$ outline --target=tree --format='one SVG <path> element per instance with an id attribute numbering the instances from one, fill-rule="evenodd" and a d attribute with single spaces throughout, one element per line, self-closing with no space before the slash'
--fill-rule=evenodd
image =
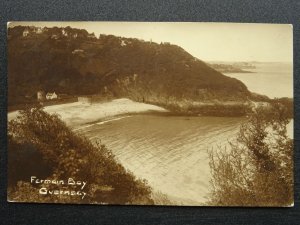
<path id="1" fill-rule="evenodd" d="M 286 127 L 289 122 L 287 111 L 283 105 L 277 102 L 273 102 L 270 107 L 258 108 L 251 114 L 247 122 L 241 126 L 236 140 L 230 143 L 230 149 L 221 149 L 209 152 L 212 177 L 211 183 L 212 189 L 209 204 L 225 206 L 290 206 L 293 202 L 293 140 L 288 137 Z"/>
<path id="2" fill-rule="evenodd" d="M 15 201 L 51 202 L 84 203 L 134 204 L 153 204 L 151 197 L 151 188 L 148 186 L 147 181 L 138 179 L 121 165 L 109 149 L 101 143 L 93 144 L 87 139 L 78 134 L 74 133 L 57 115 L 51 115 L 45 112 L 40 108 L 30 108 L 19 112 L 20 116 L 9 122 L 8 129 L 8 156 L 9 154 L 8 167 L 9 178 L 8 187 L 8 199 Z M 36 176 L 44 180 L 66 180 L 69 178 L 88 182 L 85 188 L 87 195 L 83 200 L 80 196 L 57 196 L 39 195 L 38 190 L 43 186 L 29 183 L 31 175 Z M 51 184 L 42 187 L 52 188 Z M 69 186 L 65 186 L 61 188 L 69 188 Z"/>

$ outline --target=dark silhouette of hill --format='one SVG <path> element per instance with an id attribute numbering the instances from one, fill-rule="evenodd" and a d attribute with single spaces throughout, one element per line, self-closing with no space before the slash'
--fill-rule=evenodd
<path id="1" fill-rule="evenodd" d="M 70 27 L 62 28 L 43 28 L 18 26 L 8 29 L 8 88 L 9 105 L 15 105 L 36 99 L 37 90 L 52 91 L 73 95 L 99 94 L 107 91 L 115 97 L 129 97 L 137 101 L 156 102 L 166 104 L 170 102 L 191 101 L 209 101 L 213 100 L 224 101 L 245 101 L 251 94 L 243 83 L 236 79 L 228 77 L 213 69 L 204 62 L 194 57 L 180 47 L 169 43 L 156 43 L 130 38 L 117 37 L 112 35 L 102 35 L 98 38 L 84 30 L 74 29 Z"/>

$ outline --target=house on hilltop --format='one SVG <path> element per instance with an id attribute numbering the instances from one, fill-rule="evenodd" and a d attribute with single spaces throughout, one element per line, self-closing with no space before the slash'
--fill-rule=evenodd
<path id="1" fill-rule="evenodd" d="M 68 34 L 66 30 L 65 29 L 61 29 L 63 30 L 61 31 L 63 36 L 68 36 Z"/>
<path id="2" fill-rule="evenodd" d="M 127 45 L 125 41 L 123 40 L 122 39 L 121 44 L 122 47 Z"/>
<path id="3" fill-rule="evenodd" d="M 30 33 L 28 28 L 24 29 L 23 33 L 23 37 L 27 37 L 29 34 Z"/>
<path id="4" fill-rule="evenodd" d="M 30 35 L 37 34 L 41 34 L 43 33 L 43 29 L 40 27 L 36 27 L 33 26 L 29 27 L 28 29 L 28 27 L 24 29 L 23 34 L 22 33 L 23 37 L 26 37 Z"/>
<path id="5" fill-rule="evenodd" d="M 37 34 L 41 34 L 43 31 L 41 27 L 36 27 L 34 30 L 35 33 Z"/>

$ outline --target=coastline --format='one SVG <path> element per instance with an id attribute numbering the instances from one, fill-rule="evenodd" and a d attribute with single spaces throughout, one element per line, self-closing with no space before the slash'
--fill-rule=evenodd
<path id="1" fill-rule="evenodd" d="M 136 102 L 126 98 L 122 98 L 118 99 L 115 99 L 111 101 L 99 103 L 91 104 L 85 104 L 78 102 L 47 106 L 44 107 L 44 111 L 51 114 L 56 114 L 69 126 L 74 128 L 82 125 L 97 122 L 101 122 L 113 119 L 118 116 L 122 116 L 135 114 L 140 113 L 168 113 L 169 111 L 162 107 L 150 104 Z M 15 119 L 18 115 L 18 111 L 8 112 L 8 121 Z"/>
<path id="2" fill-rule="evenodd" d="M 278 101 L 286 106 L 288 110 L 289 118 L 293 118 L 293 109 L 292 111 L 293 102 L 288 99 L 270 99 L 265 101 L 257 100 L 248 100 L 243 102 L 239 101 L 229 101 L 221 102 L 217 101 L 203 102 L 193 102 L 183 101 L 168 103 L 153 101 L 140 102 L 125 98 L 121 98 L 108 101 L 90 104 L 78 102 L 74 102 L 70 103 L 49 105 L 43 107 L 44 111 L 51 114 L 56 114 L 69 126 L 73 128 L 77 128 L 83 125 L 88 125 L 94 123 L 109 121 L 117 119 L 121 117 L 130 116 L 137 114 L 158 114 L 168 116 L 194 116 L 231 117 L 243 117 L 245 116 L 258 107 L 268 107 L 269 103 L 274 101 Z M 19 110 L 15 110 L 7 113 L 8 121 L 15 119 L 18 116 Z"/>

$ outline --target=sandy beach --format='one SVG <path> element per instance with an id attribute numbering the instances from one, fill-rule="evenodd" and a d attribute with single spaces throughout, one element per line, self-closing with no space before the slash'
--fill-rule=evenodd
<path id="1" fill-rule="evenodd" d="M 134 113 L 157 112 L 168 112 L 167 110 L 161 107 L 149 104 L 135 102 L 129 99 L 125 98 L 117 99 L 107 102 L 103 103 L 89 104 L 84 104 L 79 102 L 48 106 L 44 107 L 45 111 L 51 114 L 55 113 L 59 115 L 62 120 L 65 121 L 68 126 L 75 127 L 85 124 L 101 120 L 111 119 L 119 115 L 129 114 Z M 19 111 L 16 111 L 8 113 L 8 121 L 9 121 L 17 117 Z"/>

